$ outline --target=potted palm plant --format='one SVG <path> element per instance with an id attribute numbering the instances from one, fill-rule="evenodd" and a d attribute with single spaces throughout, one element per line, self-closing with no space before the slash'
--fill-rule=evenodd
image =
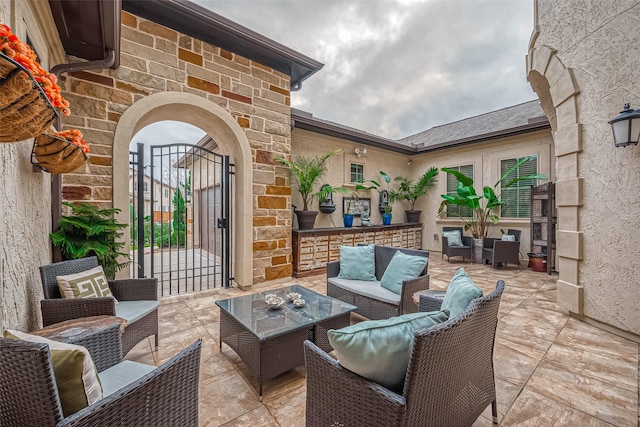
<path id="1" fill-rule="evenodd" d="M 327 171 L 327 160 L 341 151 L 339 148 L 323 155 L 313 157 L 299 156 L 290 160 L 281 156 L 274 157 L 276 161 L 290 169 L 295 189 L 301 194 L 303 205 L 302 210 L 295 211 L 300 229 L 313 229 L 318 211 L 313 211 L 309 210 L 309 206 L 314 199 L 326 200 L 331 193 L 341 193 L 347 191 L 341 187 L 334 187 L 330 185 L 324 185 L 318 189 L 322 177 Z"/>
<path id="2" fill-rule="evenodd" d="M 394 178 L 394 181 L 399 182 L 399 187 L 396 193 L 397 193 L 399 199 L 409 201 L 410 205 L 410 209 L 405 211 L 407 222 L 419 222 L 420 220 L 421 210 L 415 210 L 415 204 L 418 199 L 419 198 L 426 195 L 429 189 L 435 186 L 437 179 L 438 169 L 434 167 L 431 167 L 416 181 L 408 177 L 402 176 L 398 176 Z"/>
<path id="3" fill-rule="evenodd" d="M 535 179 L 547 179 L 543 174 L 533 174 L 522 177 L 518 177 L 507 181 L 512 172 L 531 159 L 526 157 L 520 160 L 511 168 L 491 187 L 485 186 L 482 193 L 478 195 L 474 187 L 473 179 L 466 176 L 458 171 L 447 168 L 441 168 L 443 172 L 454 175 L 457 179 L 456 195 L 441 194 L 443 200 L 438 211 L 439 215 L 450 205 L 469 208 L 472 216 L 455 215 L 464 221 L 464 230 L 470 232 L 475 240 L 474 257 L 481 259 L 482 241 L 487 236 L 490 224 L 498 224 L 500 218 L 494 212 L 497 208 L 506 204 L 496 192 L 499 188 L 504 190 L 521 181 Z M 477 254 L 478 246 L 480 254 Z"/>

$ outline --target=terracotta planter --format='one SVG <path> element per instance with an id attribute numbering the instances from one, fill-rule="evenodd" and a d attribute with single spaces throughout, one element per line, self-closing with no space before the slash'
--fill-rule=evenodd
<path id="1" fill-rule="evenodd" d="M 529 265 L 533 271 L 540 272 L 547 272 L 547 262 L 546 255 L 544 255 L 529 253 Z"/>
<path id="2" fill-rule="evenodd" d="M 307 211 L 301 210 L 303 211 L 295 211 L 298 221 L 299 229 L 301 230 L 310 229 L 314 229 L 315 219 L 319 211 Z"/>
<path id="3" fill-rule="evenodd" d="M 422 211 L 420 210 L 405 210 L 406 219 L 407 223 L 416 223 L 420 222 L 420 216 Z"/>

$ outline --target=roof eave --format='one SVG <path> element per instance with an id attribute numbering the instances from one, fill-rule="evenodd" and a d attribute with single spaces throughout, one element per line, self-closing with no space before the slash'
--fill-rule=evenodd
<path id="1" fill-rule="evenodd" d="M 465 145 L 480 143 L 503 138 L 516 136 L 545 129 L 551 129 L 550 123 L 547 121 L 541 121 L 543 122 L 532 123 L 512 128 L 502 130 L 481 135 L 449 141 L 427 146 L 415 146 L 417 152 L 422 153 L 440 150 Z"/>
<path id="2" fill-rule="evenodd" d="M 413 155 L 465 145 L 480 143 L 498 139 L 520 135 L 540 130 L 550 129 L 550 125 L 548 121 L 537 122 L 476 136 L 441 143 L 428 146 L 411 146 L 391 140 L 355 130 L 349 129 L 327 122 L 314 119 L 312 116 L 303 112 L 299 113 L 292 111 L 292 127 L 306 130 L 333 137 L 347 140 L 369 146 L 380 148 L 401 154 L 408 155 Z"/>
<path id="3" fill-rule="evenodd" d="M 292 112 L 292 127 L 310 131 L 337 138 L 349 140 L 361 144 L 384 149 L 406 155 L 416 154 L 416 150 L 411 147 L 396 142 L 392 140 L 387 139 L 345 128 L 327 122 L 316 120 L 314 118 L 296 114 Z"/>

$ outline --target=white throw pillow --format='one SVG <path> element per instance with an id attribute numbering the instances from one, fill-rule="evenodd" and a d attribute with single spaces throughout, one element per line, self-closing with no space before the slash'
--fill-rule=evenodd
<path id="1" fill-rule="evenodd" d="M 451 231 L 445 231 L 441 234 L 448 239 L 448 246 L 463 246 L 461 234 L 459 230 L 455 230 Z"/>

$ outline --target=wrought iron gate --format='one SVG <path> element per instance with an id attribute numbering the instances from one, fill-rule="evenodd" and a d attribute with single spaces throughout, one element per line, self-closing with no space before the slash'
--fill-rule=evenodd
<path id="1" fill-rule="evenodd" d="M 162 295 L 167 295 L 204 290 L 220 287 L 230 287 L 233 279 L 232 266 L 231 211 L 232 201 L 233 167 L 228 156 L 220 155 L 202 147 L 184 144 L 155 145 L 148 147 L 148 155 L 145 162 L 145 145 L 139 143 L 136 152 L 130 152 L 130 215 L 133 269 L 132 276 L 137 277 L 158 277 Z"/>

